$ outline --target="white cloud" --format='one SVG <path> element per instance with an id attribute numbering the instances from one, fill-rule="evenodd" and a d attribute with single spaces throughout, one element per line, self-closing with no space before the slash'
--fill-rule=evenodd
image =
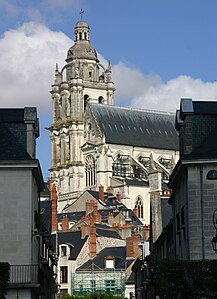
<path id="1" fill-rule="evenodd" d="M 43 25 L 31 22 L 24 24 L 15 30 L 7 31 L 0 40 L 0 74 L 1 78 L 0 82 L 1 96 L 1 107 L 12 107 L 37 106 L 42 111 L 50 111 L 51 107 L 51 98 L 49 93 L 50 87 L 54 80 L 55 63 L 58 62 L 61 68 L 64 64 L 67 49 L 72 45 L 72 41 L 64 34 L 60 32 L 53 32 Z"/>
<path id="2" fill-rule="evenodd" d="M 67 50 L 73 43 L 64 33 L 51 31 L 46 26 L 31 22 L 24 24 L 15 30 L 7 31 L 0 40 L 0 71 L 1 107 L 13 107 L 36 106 L 40 112 L 51 112 L 51 97 L 49 91 L 54 78 L 55 63 L 59 63 L 60 69 L 65 63 L 65 59 Z M 121 105 L 130 105 L 134 107 L 157 110 L 164 110 L 175 111 L 179 106 L 180 98 L 187 97 L 196 100 L 217 100 L 217 83 L 208 83 L 204 82 L 199 79 L 194 79 L 188 76 L 180 76 L 164 83 L 158 75 L 146 76 L 137 69 L 129 67 L 122 62 L 112 67 L 114 81 L 116 90 L 115 94 L 116 104 Z M 98 53 L 99 58 L 103 65 L 107 66 L 107 61 Z"/>
<path id="3" fill-rule="evenodd" d="M 180 76 L 164 83 L 159 76 L 145 76 L 138 70 L 129 68 L 121 62 L 113 67 L 113 78 L 115 82 L 117 92 L 116 93 L 116 97 L 117 103 L 122 105 L 129 104 L 134 107 L 162 111 L 170 111 L 175 112 L 175 110 L 179 108 L 180 98 L 191 98 L 194 100 L 217 100 L 217 83 L 204 82 L 199 79 L 195 79 L 188 76 Z"/>

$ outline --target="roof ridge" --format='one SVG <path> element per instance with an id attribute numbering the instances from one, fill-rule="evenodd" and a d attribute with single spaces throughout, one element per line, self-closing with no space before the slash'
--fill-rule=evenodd
<path id="1" fill-rule="evenodd" d="M 175 112 L 163 111 L 153 110 L 149 109 L 145 109 L 134 107 L 124 106 L 108 105 L 104 105 L 95 103 L 91 103 L 88 105 L 93 106 L 103 106 L 113 108 L 117 108 L 122 110 L 135 111 L 147 112 L 155 114 L 170 115 L 174 115 L 174 117 L 176 113 Z"/>

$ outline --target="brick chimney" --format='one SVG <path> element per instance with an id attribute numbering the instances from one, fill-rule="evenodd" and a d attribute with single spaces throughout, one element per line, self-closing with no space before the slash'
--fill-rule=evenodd
<path id="1" fill-rule="evenodd" d="M 93 207 L 94 210 L 93 213 L 94 222 L 97 223 L 101 223 L 102 222 L 102 218 L 98 210 L 98 206 L 96 202 L 95 203 Z"/>
<path id="2" fill-rule="evenodd" d="M 103 187 L 100 183 L 99 190 L 99 194 L 98 195 L 100 200 L 104 202 L 104 185 Z"/>
<path id="3" fill-rule="evenodd" d="M 52 186 L 51 193 L 52 209 L 51 222 L 52 228 L 52 232 L 58 231 L 57 230 L 57 195 L 56 186 L 54 183 Z"/>
<path id="4" fill-rule="evenodd" d="M 69 220 L 67 216 L 68 215 L 66 215 L 62 217 L 61 221 L 62 227 L 62 231 L 68 231 L 69 229 Z"/>
<path id="5" fill-rule="evenodd" d="M 91 199 L 92 200 L 87 200 L 86 203 L 86 216 L 93 212 L 95 203 L 96 203 L 95 200 Z"/>
<path id="6" fill-rule="evenodd" d="M 134 208 L 133 210 L 134 214 L 138 217 L 138 208 Z"/>
<path id="7" fill-rule="evenodd" d="M 139 255 L 139 251 L 138 238 L 138 234 L 135 234 L 130 237 L 127 237 L 126 240 L 126 257 L 129 257 L 134 258 Z"/>
<path id="8" fill-rule="evenodd" d="M 96 256 L 96 226 L 94 225 L 90 225 L 89 243 L 89 254 L 90 258 L 92 258 Z"/>

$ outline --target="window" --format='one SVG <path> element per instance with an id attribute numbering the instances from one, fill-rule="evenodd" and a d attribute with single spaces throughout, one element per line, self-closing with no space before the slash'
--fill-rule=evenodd
<path id="1" fill-rule="evenodd" d="M 135 208 L 137 208 L 138 212 L 138 218 L 143 218 L 144 214 L 143 213 L 143 202 L 141 197 L 139 195 L 136 201 Z"/>
<path id="2" fill-rule="evenodd" d="M 105 264 L 106 269 L 114 269 L 114 258 L 112 257 L 108 257 L 107 259 L 106 257 Z"/>
<path id="3" fill-rule="evenodd" d="M 115 280 L 105 280 L 105 283 L 106 293 L 111 293 L 115 292 Z"/>
<path id="4" fill-rule="evenodd" d="M 96 281 L 95 280 L 91 280 L 91 291 L 94 293 L 96 290 Z"/>
<path id="5" fill-rule="evenodd" d="M 102 104 L 104 103 L 104 99 L 101 95 L 98 99 L 98 101 L 101 105 Z"/>
<path id="6" fill-rule="evenodd" d="M 61 256 L 63 257 L 67 255 L 67 247 L 65 246 L 61 246 Z"/>
<path id="7" fill-rule="evenodd" d="M 68 281 L 68 268 L 67 266 L 63 266 L 61 267 L 60 268 L 60 283 L 67 283 Z"/>
<path id="8" fill-rule="evenodd" d="M 86 180 L 86 185 L 87 187 L 94 186 L 96 183 L 96 176 L 95 161 L 93 156 L 92 155 L 88 155 L 85 162 L 85 166 Z"/>
<path id="9" fill-rule="evenodd" d="M 86 109 L 87 105 L 89 101 L 89 95 L 85 94 L 87 95 L 84 95 L 84 112 Z"/>

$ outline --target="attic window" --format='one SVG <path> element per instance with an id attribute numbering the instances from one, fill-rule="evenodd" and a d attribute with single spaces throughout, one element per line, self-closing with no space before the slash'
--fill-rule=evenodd
<path id="1" fill-rule="evenodd" d="M 40 214 L 44 214 L 45 210 L 45 208 L 41 208 Z"/>
<path id="2" fill-rule="evenodd" d="M 65 246 L 61 246 L 61 256 L 63 257 L 67 255 L 67 247 Z"/>
<path id="3" fill-rule="evenodd" d="M 108 256 L 107 258 L 106 256 L 105 263 L 105 268 L 108 269 L 114 269 L 115 268 L 115 264 L 114 261 L 115 263 L 114 257 Z"/>

